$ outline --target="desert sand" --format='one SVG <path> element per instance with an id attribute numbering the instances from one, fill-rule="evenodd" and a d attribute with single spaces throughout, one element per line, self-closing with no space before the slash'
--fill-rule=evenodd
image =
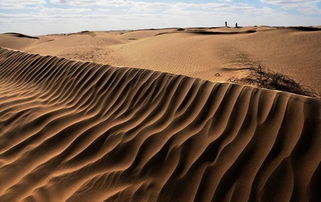
<path id="1" fill-rule="evenodd" d="M 48 35 L 35 38 L 24 37 L 16 34 L 0 34 L 0 46 L 43 55 L 49 55 L 116 66 L 133 67 L 185 75 L 211 81 L 228 81 L 232 78 L 245 78 L 249 73 L 248 68 L 260 66 L 269 71 L 277 72 L 288 76 L 303 86 L 321 95 L 321 28 L 283 27 L 244 27 L 242 28 L 200 28 L 145 30 L 102 32 L 91 32 L 87 31 L 73 34 Z"/>
<path id="2" fill-rule="evenodd" d="M 312 88 L 320 90 L 320 47 L 315 43 L 321 40 L 320 31 L 289 28 L 252 27 L 236 29 L 217 28 L 207 29 L 193 28 L 181 30 L 173 29 L 105 32 L 87 32 L 34 37 L 18 34 L 1 34 L 0 39 L 0 82 L 0 201 L 218 201 L 320 201 L 321 173 L 321 99 L 286 92 L 226 82 L 231 77 L 241 77 L 248 74 L 247 66 L 261 65 L 287 74 Z"/>

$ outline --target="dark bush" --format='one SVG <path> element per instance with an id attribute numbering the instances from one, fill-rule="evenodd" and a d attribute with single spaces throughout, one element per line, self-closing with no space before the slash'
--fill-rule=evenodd
<path id="1" fill-rule="evenodd" d="M 254 85 L 264 88 L 283 91 L 289 92 L 302 95 L 314 97 L 321 97 L 315 92 L 311 88 L 305 87 L 304 87 L 298 83 L 294 80 L 285 75 L 271 71 L 262 70 L 264 69 L 259 65 L 257 68 L 250 68 L 251 73 L 247 77 L 240 79 L 230 79 L 230 81 L 233 81 L 238 83 L 242 83 Z"/>

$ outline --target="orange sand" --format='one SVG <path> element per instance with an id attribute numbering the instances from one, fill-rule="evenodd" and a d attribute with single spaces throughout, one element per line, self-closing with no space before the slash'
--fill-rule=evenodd
<path id="1" fill-rule="evenodd" d="M 321 173 L 321 102 L 315 99 L 288 93 L 225 83 L 214 83 L 209 81 L 155 71 L 131 68 L 123 68 L 69 60 L 51 56 L 41 56 L 0 48 L 0 201 L 203 201 L 320 201 Z M 81 56 L 83 52 L 99 49 L 93 60 L 104 59 L 124 64 L 149 65 L 151 69 L 158 68 L 177 73 L 181 67 L 182 73 L 201 77 L 219 70 L 220 65 L 233 63 L 225 63 L 235 51 L 227 47 L 220 52 L 212 45 L 224 46 L 224 39 L 231 37 L 229 43 L 241 49 L 246 44 L 255 55 L 244 58 L 260 58 L 263 53 L 253 48 L 266 44 L 270 49 L 282 51 L 282 44 L 269 44 L 272 35 L 281 43 L 286 35 L 295 41 L 302 37 L 314 38 L 314 34 L 288 30 L 272 30 L 250 34 L 224 35 L 222 39 L 209 35 L 178 33 L 148 36 L 151 31 L 145 31 L 121 34 L 117 33 L 100 33 L 64 36 L 44 36 L 39 39 L 21 38 L 21 44 L 12 41 L 15 36 L 4 36 L 12 39 L 3 40 L 8 44 L 27 51 L 64 56 L 69 53 L 71 58 Z M 289 50 L 278 63 L 286 61 L 291 52 L 299 52 L 308 47 Z M 317 49 L 306 54 L 308 58 L 318 54 Z M 266 51 L 266 64 L 270 64 L 270 51 Z M 140 39 L 126 42 L 126 35 Z M 120 57 L 107 57 L 106 52 Z M 306 64 L 313 65 L 320 57 Z M 201 62 L 197 63 L 195 58 L 204 58 Z M 205 69 L 213 62 L 213 69 Z M 172 62 L 174 69 L 166 67 Z M 258 37 L 266 39 L 257 42 Z M 236 40 L 243 37 L 244 41 Z"/>
<path id="2" fill-rule="evenodd" d="M 261 66 L 266 69 L 288 75 L 297 82 L 312 89 L 321 95 L 321 29 L 317 28 L 306 29 L 302 28 L 247 27 L 242 28 L 188 28 L 184 30 L 171 29 L 103 32 L 86 32 L 62 35 L 53 35 L 41 36 L 36 39 L 7 34 L 0 35 L 0 46 L 43 55 L 52 55 L 76 60 L 89 61 L 116 66 L 134 67 L 190 76 L 212 81 L 227 81 L 232 77 L 243 78 L 250 72 L 244 68 Z"/>

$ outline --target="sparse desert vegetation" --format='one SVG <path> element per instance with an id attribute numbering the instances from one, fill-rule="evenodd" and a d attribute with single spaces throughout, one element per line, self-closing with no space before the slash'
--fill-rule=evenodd
<path id="1" fill-rule="evenodd" d="M 320 95 L 314 91 L 311 87 L 303 86 L 299 83 L 297 82 L 293 79 L 286 75 L 266 69 L 260 65 L 257 67 L 247 68 L 251 72 L 247 77 L 238 79 L 232 77 L 229 81 L 244 84 L 248 84 L 253 85 L 264 88 L 283 91 L 289 92 L 302 95 L 321 98 L 320 97 Z"/>

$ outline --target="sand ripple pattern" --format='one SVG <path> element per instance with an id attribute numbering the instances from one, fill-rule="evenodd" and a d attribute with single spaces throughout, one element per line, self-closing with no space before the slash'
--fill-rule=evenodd
<path id="1" fill-rule="evenodd" d="M 55 57 L 34 55 L 0 48 L 0 201 L 191 201 L 320 201 L 321 173 L 321 105 L 319 101 L 311 98 L 280 92 L 230 84 L 214 83 L 184 76 L 132 68 L 120 68 L 103 65 L 73 61 Z"/>

